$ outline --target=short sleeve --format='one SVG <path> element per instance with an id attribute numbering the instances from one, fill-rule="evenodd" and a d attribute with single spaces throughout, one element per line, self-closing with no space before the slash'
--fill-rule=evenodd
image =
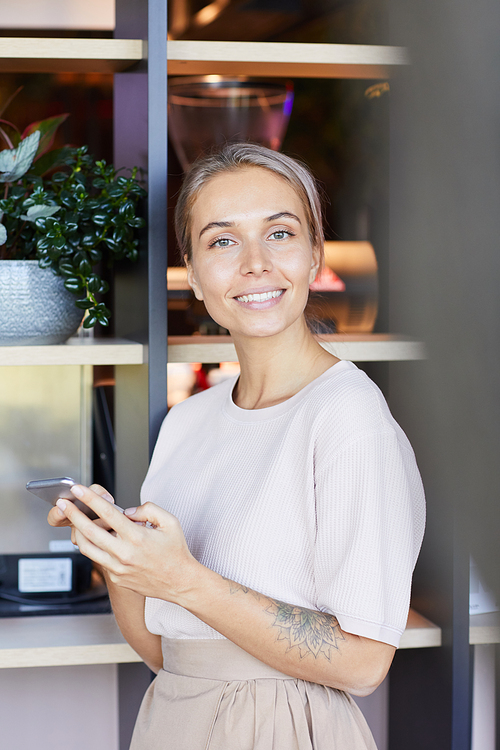
<path id="1" fill-rule="evenodd" d="M 315 471 L 317 533 L 315 551 L 315 575 L 318 609 L 337 616 L 342 630 L 397 646 L 405 628 L 409 606 L 412 575 L 423 536 L 425 517 L 424 492 L 413 452 L 403 433 L 404 442 L 396 429 L 387 428 L 361 435 L 330 456 L 326 452 L 320 453 Z"/>

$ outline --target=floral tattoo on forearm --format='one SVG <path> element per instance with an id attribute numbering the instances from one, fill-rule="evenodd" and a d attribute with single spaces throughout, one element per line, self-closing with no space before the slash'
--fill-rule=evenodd
<path id="1" fill-rule="evenodd" d="M 258 600 L 264 599 L 268 603 L 264 611 L 273 617 L 274 621 L 271 626 L 280 629 L 276 640 L 288 642 L 287 652 L 297 646 L 301 660 L 311 653 L 316 659 L 321 655 L 331 662 L 332 649 L 339 650 L 339 642 L 346 640 L 335 616 L 306 608 L 293 605 L 266 597 L 251 589 L 226 578 L 229 584 L 231 594 L 241 593 L 250 594 Z"/>
<path id="2" fill-rule="evenodd" d="M 276 600 L 271 600 L 271 604 L 267 607 L 265 611 L 275 617 L 273 627 L 279 628 L 278 640 L 283 640 L 289 643 L 287 651 L 297 646 L 301 659 L 312 653 L 315 659 L 321 654 L 330 662 L 332 648 L 338 650 L 338 643 L 345 640 L 337 619 L 331 615 L 301 607 L 295 606 Z"/>

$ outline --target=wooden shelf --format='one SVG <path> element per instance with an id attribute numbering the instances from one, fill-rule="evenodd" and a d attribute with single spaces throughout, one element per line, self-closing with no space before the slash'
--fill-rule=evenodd
<path id="1" fill-rule="evenodd" d="M 117 339 L 82 339 L 74 338 L 65 344 L 49 346 L 0 346 L 0 366 L 53 365 L 135 365 L 147 362 L 147 347 L 132 341 Z M 420 342 L 403 337 L 385 334 L 323 335 L 320 339 L 323 347 L 340 358 L 356 362 L 373 361 L 401 361 L 425 359 L 424 345 Z M 204 363 L 237 362 L 236 352 L 230 336 L 191 336 L 189 337 L 168 337 L 168 361 L 174 363 L 200 362 Z"/>
<path id="2" fill-rule="evenodd" d="M 400 642 L 399 649 L 419 648 L 430 647 L 437 647 L 441 645 L 441 640 L 442 636 L 440 628 L 419 614 L 414 610 L 410 609 L 406 630 L 403 634 Z"/>
<path id="3" fill-rule="evenodd" d="M 319 340 L 326 349 L 340 358 L 355 361 L 384 361 L 417 360 L 425 358 L 424 344 L 404 337 L 385 334 L 357 334 L 345 335 L 335 334 L 322 336 Z M 208 363 L 237 361 L 236 352 L 230 336 L 192 336 L 190 337 L 169 337 L 168 341 L 169 349 L 169 362 L 195 362 Z"/>
<path id="4" fill-rule="evenodd" d="M 12 668 L 138 662 L 143 661 L 125 641 L 118 628 L 113 615 L 75 615 L 73 616 L 60 616 L 5 618 L 0 619 L 0 668 Z"/>
<path id="5" fill-rule="evenodd" d="M 253 42 L 171 41 L 167 46 L 170 75 L 199 75 L 204 74 L 326 78 L 359 78 L 376 79 L 389 77 L 394 70 L 409 62 L 406 50 L 399 47 L 333 44 L 316 44 Z"/>
<path id="6" fill-rule="evenodd" d="M 142 40 L 132 39 L 104 39 L 0 37 L 0 72 L 56 73 L 61 72 L 89 72 L 114 73 L 122 71 L 139 62 L 144 56 L 144 44 Z"/>
<path id="7" fill-rule="evenodd" d="M 327 78 L 385 79 L 401 66 L 409 63 L 406 50 L 400 47 L 334 44 L 313 44 L 257 42 L 169 41 L 167 48 L 169 75 L 199 75 L 203 74 Z M 0 72 L 31 72 L 35 73 L 82 72 L 116 73 L 135 65 L 147 56 L 147 46 L 141 39 L 89 39 L 0 37 Z"/>
<path id="8" fill-rule="evenodd" d="M 46 666 L 65 666 L 89 664 L 122 663 L 142 661 L 138 654 L 126 643 L 118 628 L 113 615 L 74 615 L 0 619 L 0 668 L 16 668 Z M 433 647 L 441 645 L 441 630 L 411 609 L 406 632 L 402 636 L 400 648 L 412 648 Z"/>
<path id="9" fill-rule="evenodd" d="M 500 643 L 500 612 L 494 612 L 492 613 L 478 614 L 470 616 L 470 644 L 474 645 Z"/>
<path id="10" fill-rule="evenodd" d="M 145 347 L 138 343 L 131 341 L 119 339 L 95 339 L 91 338 L 83 339 L 75 338 L 62 345 L 30 346 L 0 346 L 0 366 L 55 365 L 103 365 L 107 364 L 126 365 L 143 364 L 145 355 Z"/>

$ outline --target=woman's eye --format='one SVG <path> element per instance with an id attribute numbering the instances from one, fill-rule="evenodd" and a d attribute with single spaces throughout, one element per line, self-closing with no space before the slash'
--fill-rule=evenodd
<path id="1" fill-rule="evenodd" d="M 277 240 L 282 240 L 286 238 L 288 236 L 292 236 L 292 232 L 285 230 L 277 230 L 271 234 L 269 238 Z"/>
<path id="2" fill-rule="evenodd" d="M 233 241 L 228 238 L 217 238 L 210 243 L 210 247 L 218 247 L 225 248 L 230 246 L 233 242 Z"/>

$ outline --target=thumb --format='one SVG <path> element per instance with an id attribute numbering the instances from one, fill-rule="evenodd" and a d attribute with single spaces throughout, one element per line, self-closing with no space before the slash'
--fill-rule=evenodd
<path id="1" fill-rule="evenodd" d="M 168 526 L 174 518 L 171 514 L 155 504 L 150 502 L 148 502 L 140 506 L 127 508 L 123 512 L 128 518 L 136 523 L 152 526 L 156 528 Z"/>

